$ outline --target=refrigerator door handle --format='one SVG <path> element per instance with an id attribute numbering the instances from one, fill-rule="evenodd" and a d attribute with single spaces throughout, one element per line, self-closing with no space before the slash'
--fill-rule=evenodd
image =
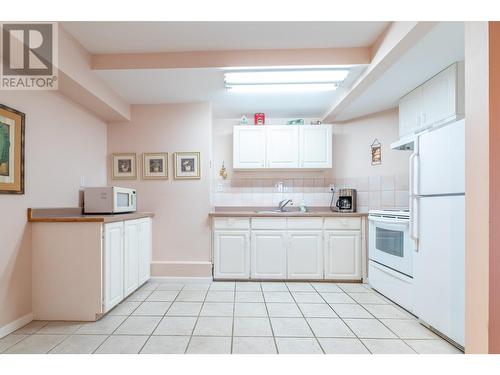
<path id="1" fill-rule="evenodd" d="M 414 203 L 417 198 L 414 190 L 415 184 L 415 160 L 418 155 L 415 151 L 410 157 L 409 161 L 410 167 L 409 165 L 410 184 L 409 189 L 410 187 L 409 196 L 410 194 L 409 208 L 410 212 L 409 235 L 411 239 L 415 242 L 415 251 L 418 251 L 418 238 L 417 231 L 415 231 L 416 211 L 416 207 Z"/>

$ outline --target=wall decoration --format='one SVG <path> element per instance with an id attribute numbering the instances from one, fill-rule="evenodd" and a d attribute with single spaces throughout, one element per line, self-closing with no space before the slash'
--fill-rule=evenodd
<path id="1" fill-rule="evenodd" d="M 24 194 L 24 164 L 25 114 L 6 106 L 0 104 L 0 193 L 9 194 Z"/>
<path id="2" fill-rule="evenodd" d="M 264 125 L 265 123 L 265 114 L 263 113 L 255 113 L 254 116 L 254 124 L 257 125 Z"/>
<path id="3" fill-rule="evenodd" d="M 178 152 L 174 154 L 174 179 L 201 179 L 200 162 L 200 152 Z"/>
<path id="4" fill-rule="evenodd" d="M 375 139 L 371 145 L 371 160 L 372 158 L 371 164 L 374 165 L 380 165 L 381 163 L 381 143 L 377 140 L 379 139 Z"/>
<path id="5" fill-rule="evenodd" d="M 224 164 L 224 162 L 223 160 L 221 168 L 219 172 L 219 174 L 223 179 L 227 179 L 228 173 L 227 175 L 227 170 Z"/>
<path id="6" fill-rule="evenodd" d="M 135 180 L 137 178 L 136 159 L 136 153 L 114 153 L 112 156 L 112 179 L 116 180 L 123 179 Z"/>
<path id="7" fill-rule="evenodd" d="M 147 180 L 168 179 L 168 153 L 143 153 L 143 179 Z"/>

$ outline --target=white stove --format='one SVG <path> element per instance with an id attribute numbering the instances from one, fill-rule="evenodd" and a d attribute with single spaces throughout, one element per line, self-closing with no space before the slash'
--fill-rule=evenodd
<path id="1" fill-rule="evenodd" d="M 368 217 L 369 223 L 369 273 L 368 277 L 370 285 L 379 292 L 408 310 L 412 311 L 413 305 L 412 296 L 413 274 L 413 242 L 409 237 L 410 213 L 408 209 L 395 209 L 393 210 L 371 210 Z"/>

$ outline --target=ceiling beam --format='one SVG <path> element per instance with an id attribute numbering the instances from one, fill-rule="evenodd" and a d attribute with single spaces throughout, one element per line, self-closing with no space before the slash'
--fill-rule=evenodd
<path id="1" fill-rule="evenodd" d="M 374 44 L 372 48 L 372 57 L 371 62 L 365 70 L 348 90 L 335 101 L 325 113 L 322 118 L 324 122 L 331 122 L 335 121 L 338 115 L 349 106 L 361 95 L 365 92 L 367 88 L 379 78 L 405 53 L 427 34 L 438 22 L 419 22 L 400 21 L 391 23 L 385 31 Z"/>
<path id="2" fill-rule="evenodd" d="M 371 60 L 371 49 L 367 47 L 357 48 L 326 48 L 304 49 L 240 50 L 175 52 L 153 53 L 107 54 L 97 54 L 92 56 L 92 70 L 137 69 L 168 69 L 191 68 L 216 68 L 239 67 L 319 65 L 346 65 L 369 64 Z"/>

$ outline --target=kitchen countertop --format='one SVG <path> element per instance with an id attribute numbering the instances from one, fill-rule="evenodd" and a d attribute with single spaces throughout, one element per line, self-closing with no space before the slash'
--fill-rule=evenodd
<path id="1" fill-rule="evenodd" d="M 368 216 L 368 213 L 364 212 L 345 213 L 339 212 L 332 212 L 329 207 L 318 207 L 308 208 L 311 210 L 304 213 L 299 211 L 297 207 L 292 207 L 289 211 L 283 212 L 257 212 L 260 211 L 267 211 L 276 210 L 276 207 L 241 207 L 231 206 L 225 207 L 221 206 L 215 208 L 209 212 L 209 216 L 214 217 L 225 217 L 229 216 L 234 217 L 363 217 Z"/>
<path id="2" fill-rule="evenodd" d="M 106 223 L 150 217 L 154 217 L 154 213 L 146 212 L 139 212 L 115 214 L 83 214 L 82 208 L 78 207 L 74 208 L 28 208 L 27 216 L 29 222 L 97 222 Z"/>

